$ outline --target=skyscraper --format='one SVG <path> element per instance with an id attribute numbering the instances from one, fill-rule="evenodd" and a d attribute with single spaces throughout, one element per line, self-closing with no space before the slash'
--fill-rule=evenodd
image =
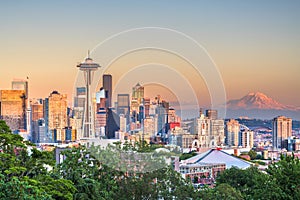
<path id="1" fill-rule="evenodd" d="M 239 122 L 233 119 L 230 119 L 226 124 L 226 144 L 230 146 L 238 146 L 239 142 L 239 138 L 240 126 Z"/>
<path id="2" fill-rule="evenodd" d="M 158 104 L 156 108 L 156 113 L 158 118 L 157 121 L 157 131 L 162 134 L 163 137 L 168 131 L 168 118 L 169 106 L 169 102 L 162 100 L 163 101 L 158 101 Z"/>
<path id="3" fill-rule="evenodd" d="M 85 104 L 86 94 L 86 88 L 84 87 L 77 87 L 76 90 L 76 96 L 74 98 L 74 107 L 80 107 L 84 108 Z"/>
<path id="4" fill-rule="evenodd" d="M 14 79 L 12 82 L 12 90 L 24 90 L 25 92 L 26 98 L 28 95 L 28 81 L 20 79 Z"/>
<path id="5" fill-rule="evenodd" d="M 6 121 L 7 125 L 9 126 L 12 131 L 14 131 L 22 129 L 26 129 L 25 116 L 26 105 L 25 90 L 0 90 L 0 114 L 2 119 Z"/>
<path id="6" fill-rule="evenodd" d="M 253 146 L 253 142 L 254 144 L 253 140 L 254 136 L 254 132 L 250 130 L 243 130 L 240 134 L 240 146 L 242 146 L 244 148 L 252 148 Z"/>
<path id="7" fill-rule="evenodd" d="M 100 136 L 101 137 L 105 136 L 106 118 L 107 118 L 106 115 L 107 110 L 106 103 L 107 98 L 105 96 L 105 91 L 103 88 L 98 92 L 96 94 L 96 109 L 95 126 L 95 136 L 98 137 Z"/>
<path id="8" fill-rule="evenodd" d="M 25 92 L 23 96 L 22 94 L 22 98 L 26 101 L 25 104 L 26 107 L 23 114 L 24 125 L 24 129 L 26 129 L 28 135 L 31 135 L 31 109 L 29 99 L 28 81 L 28 77 L 27 76 L 27 80 L 19 79 L 14 79 L 12 82 L 12 90 L 24 90 Z M 26 109 L 26 113 L 25 111 Z"/>
<path id="9" fill-rule="evenodd" d="M 107 120 L 105 130 L 106 134 L 105 134 L 108 139 L 115 138 L 115 133 L 120 130 L 120 119 L 119 115 L 116 114 L 112 109 L 113 108 L 108 108 L 107 113 Z"/>
<path id="10" fill-rule="evenodd" d="M 106 105 L 104 105 L 108 108 L 112 106 L 111 104 L 112 100 L 112 76 L 109 74 L 104 74 L 103 77 L 103 89 L 105 90 L 106 96 Z"/>
<path id="11" fill-rule="evenodd" d="M 144 107 L 145 117 L 149 117 L 150 113 L 150 98 L 144 98 Z"/>
<path id="12" fill-rule="evenodd" d="M 203 115 L 205 114 L 200 113 L 200 117 L 198 120 L 198 134 L 199 146 L 202 147 L 211 147 L 222 146 L 224 143 L 224 120 L 220 119 L 218 119 L 217 112 L 218 111 L 212 110 L 207 110 L 206 112 L 206 116 Z"/>
<path id="13" fill-rule="evenodd" d="M 29 101 L 28 81 L 28 77 L 27 78 L 27 79 L 27 80 L 19 79 L 14 79 L 12 82 L 12 90 L 23 90 L 25 91 L 21 98 L 22 98 L 25 103 L 26 104 L 22 106 L 25 106 L 24 110 L 22 114 L 23 115 L 24 125 L 21 125 L 27 130 L 27 134 L 30 135 L 31 135 L 31 109 Z"/>
<path id="14" fill-rule="evenodd" d="M 213 119 L 213 120 L 217 119 L 218 115 L 218 114 L 217 110 L 208 109 L 207 111 L 206 109 L 206 115 L 209 119 Z"/>
<path id="15" fill-rule="evenodd" d="M 32 142 L 36 143 L 37 142 L 41 141 L 39 131 L 40 130 L 39 127 L 42 126 L 45 128 L 44 111 L 42 98 L 37 100 L 33 101 L 31 105 L 31 118 L 32 122 L 31 129 Z M 43 136 L 47 134 L 45 134 L 40 135 Z M 45 141 L 44 138 L 42 141 Z M 45 132 L 45 130 L 43 131 Z"/>
<path id="16" fill-rule="evenodd" d="M 65 129 L 67 126 L 67 95 L 65 94 L 61 94 L 56 91 L 53 91 L 50 95 L 45 101 L 45 105 L 47 112 L 45 112 L 45 120 L 49 121 L 47 122 L 48 127 L 48 131 L 52 133 L 55 133 L 56 139 L 54 136 L 53 140 L 64 141 L 65 139 Z"/>
<path id="17" fill-rule="evenodd" d="M 123 114 L 127 121 L 128 124 L 129 122 L 130 116 L 129 118 L 130 112 L 130 107 L 129 94 L 118 94 L 117 99 L 118 106 L 117 109 L 117 113 L 118 115 Z"/>
<path id="18" fill-rule="evenodd" d="M 137 82 L 136 87 L 135 85 L 132 89 L 131 106 L 131 110 L 130 108 L 131 113 L 134 112 L 137 114 L 139 113 L 139 108 L 140 104 L 144 103 L 143 102 L 144 94 L 144 87 L 142 86 L 138 83 Z"/>
<path id="19" fill-rule="evenodd" d="M 284 116 L 279 116 L 275 118 L 274 118 L 272 122 L 273 122 L 273 133 L 272 137 L 273 147 L 275 149 L 280 149 L 282 148 L 282 144 L 285 139 L 287 139 L 292 136 L 292 119 Z"/>
<path id="20" fill-rule="evenodd" d="M 84 87 L 77 87 L 76 90 L 76 95 L 74 98 L 74 99 L 73 118 L 73 120 L 72 118 L 73 123 L 72 125 L 75 130 L 76 128 L 76 133 L 78 138 L 81 139 L 83 136 L 83 132 L 82 134 L 83 129 L 83 125 L 84 111 L 86 103 L 85 104 L 86 98 L 86 88 Z"/>

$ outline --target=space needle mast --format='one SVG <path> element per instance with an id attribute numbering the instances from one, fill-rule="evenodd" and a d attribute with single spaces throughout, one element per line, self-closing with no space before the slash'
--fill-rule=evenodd
<path id="1" fill-rule="evenodd" d="M 80 70 L 84 72 L 84 76 L 86 87 L 86 97 L 84 115 L 83 125 L 82 128 L 83 138 L 91 138 L 95 137 L 94 122 L 94 116 L 93 111 L 94 113 L 91 97 L 90 88 L 92 81 L 94 72 L 100 67 L 100 65 L 96 63 L 94 63 L 90 56 L 88 51 L 88 56 L 85 60 L 85 62 L 81 63 L 77 66 Z"/>

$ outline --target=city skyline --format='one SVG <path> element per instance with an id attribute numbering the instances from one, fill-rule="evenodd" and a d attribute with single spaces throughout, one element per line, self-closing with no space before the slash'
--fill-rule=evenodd
<path id="1" fill-rule="evenodd" d="M 43 2 L 31 1 L 27 2 L 21 2 L 17 5 L 11 2 L 2 2 L 0 23 L 3 28 L 0 41 L 5 47 L 0 50 L 1 67 L 0 89 L 9 89 L 13 78 L 24 78 L 29 77 L 29 86 L 30 98 L 35 97 L 45 98 L 54 90 L 67 94 L 70 102 L 77 74 L 76 64 L 82 61 L 86 56 L 87 49 L 92 49 L 107 38 L 122 31 L 134 28 L 154 26 L 168 28 L 182 32 L 190 36 L 203 46 L 217 65 L 224 83 L 227 99 L 237 99 L 250 92 L 260 91 L 284 104 L 300 106 L 299 96 L 296 91 L 300 90 L 299 73 L 299 61 L 298 57 L 300 36 L 299 16 L 300 3 L 296 1 L 286 3 L 278 1 L 256 1 L 244 3 L 236 1 L 221 2 L 217 1 L 213 3 L 204 1 L 185 3 L 177 1 L 153 2 L 146 3 L 131 1 L 127 4 L 123 2 L 94 2 L 87 4 L 82 1 L 74 3 L 63 1 L 54 4 Z M 185 69 L 183 61 L 171 55 L 147 50 L 133 53 L 120 59 L 107 72 L 113 75 L 113 87 L 115 87 L 118 80 L 122 75 L 118 72 L 126 73 L 126 69 L 141 63 L 135 58 L 146 59 L 153 55 L 153 61 L 157 57 L 161 57 L 170 66 L 182 73 Z M 200 105 L 206 106 L 210 104 L 209 93 L 204 81 L 200 80 L 200 87 L 195 81 L 195 77 L 188 76 L 187 78 L 191 83 L 193 89 L 201 91 L 197 95 Z M 88 10 L 87 15 L 80 15 L 80 10 Z M 169 84 L 173 86 L 177 83 L 173 81 Z M 95 60 L 102 66 L 101 60 Z M 127 85 L 129 91 L 133 85 Z M 152 65 L 158 68 L 162 66 Z"/>

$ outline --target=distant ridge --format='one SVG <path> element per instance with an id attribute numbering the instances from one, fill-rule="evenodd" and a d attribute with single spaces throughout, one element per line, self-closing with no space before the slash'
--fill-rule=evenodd
<path id="1" fill-rule="evenodd" d="M 230 100 L 227 103 L 227 109 L 237 110 L 240 109 L 250 110 L 254 109 L 263 110 L 290 110 L 295 111 L 300 110 L 294 106 L 290 106 L 282 104 L 264 94 L 260 92 L 251 92 L 245 96 L 240 99 Z"/>

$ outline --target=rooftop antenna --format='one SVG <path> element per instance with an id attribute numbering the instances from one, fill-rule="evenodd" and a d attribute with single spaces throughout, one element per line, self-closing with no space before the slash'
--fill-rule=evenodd
<path id="1" fill-rule="evenodd" d="M 90 58 L 90 50 L 88 50 L 88 57 L 86 58 Z"/>

